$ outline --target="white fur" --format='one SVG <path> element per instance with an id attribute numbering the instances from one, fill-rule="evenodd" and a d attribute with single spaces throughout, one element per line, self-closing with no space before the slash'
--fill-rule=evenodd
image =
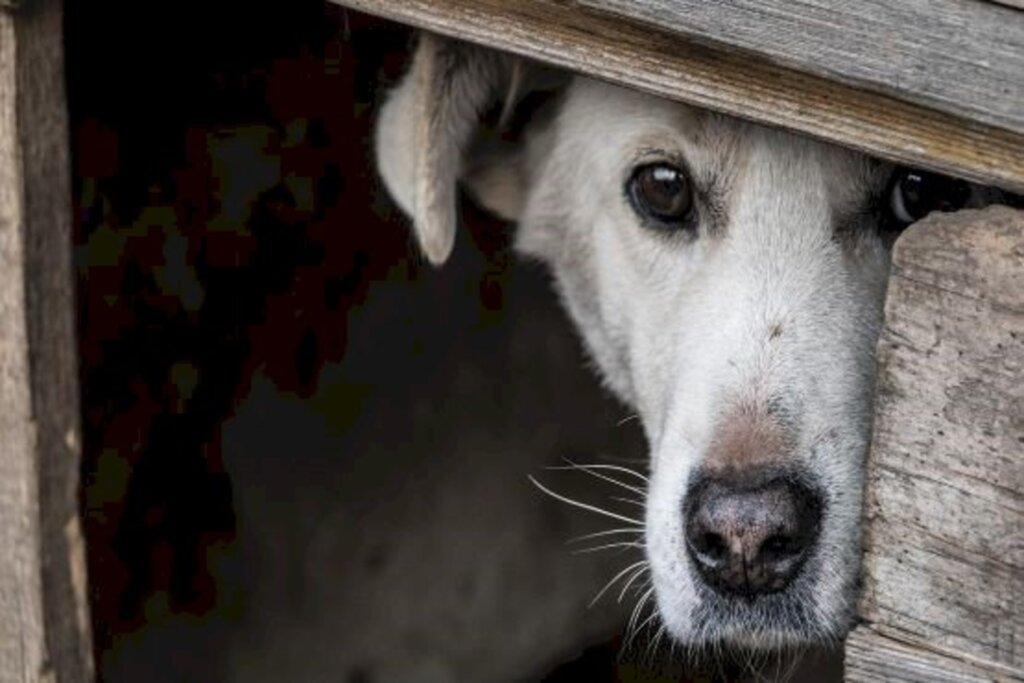
<path id="1" fill-rule="evenodd" d="M 681 509 L 686 482 L 708 443 L 721 405 L 751 395 L 778 395 L 798 410 L 801 427 L 798 454 L 836 495 L 823 526 L 811 612 L 821 616 L 810 630 L 794 628 L 766 635 L 774 640 L 805 641 L 812 635 L 840 636 L 850 620 L 858 556 L 858 518 L 863 460 L 869 436 L 873 353 L 887 273 L 887 254 L 880 240 L 866 240 L 855 254 L 833 238 L 832 212 L 842 207 L 828 185 L 857 186 L 871 175 L 867 160 L 851 152 L 716 116 L 703 124 L 722 128 L 712 139 L 733 135 L 744 167 L 735 169 L 724 236 L 701 236 L 686 244 L 672 244 L 641 226 L 621 189 L 641 150 L 656 150 L 655 158 L 678 155 L 687 160 L 696 176 L 715 164 L 716 149 L 698 144 L 687 132 L 695 117 L 686 107 L 592 81 L 576 80 L 555 128 L 553 149 L 534 181 L 520 225 L 519 248 L 551 264 L 564 299 L 609 385 L 639 412 L 651 446 L 651 482 L 646 519 L 647 548 L 661 617 L 678 640 L 695 640 L 692 615 L 699 600 L 684 552 Z M 778 323 L 784 330 L 778 340 L 769 339 L 768 329 Z M 724 624 L 717 636 L 741 638 Z"/>
<path id="2" fill-rule="evenodd" d="M 519 220 L 516 248 L 549 264 L 562 298 L 608 386 L 639 413 L 650 445 L 651 473 L 646 513 L 646 545 L 660 616 L 672 637 L 687 643 L 723 641 L 764 646 L 839 639 L 852 619 L 859 558 L 859 522 L 863 463 L 870 435 L 874 344 L 880 327 L 889 256 L 866 208 L 870 197 L 880 195 L 893 168 L 851 151 L 695 109 L 577 76 L 564 94 L 557 115 L 533 127 L 524 145 L 513 154 L 457 160 L 471 171 L 462 178 L 483 203 Z M 819 480 L 827 501 L 818 545 L 787 597 L 759 598 L 760 603 L 726 605 L 698 587 L 684 549 L 682 508 L 688 477 L 703 460 L 726 406 L 771 400 L 781 405 L 795 435 L 792 459 Z M 695 236 L 667 236 L 644 226 L 623 191 L 633 169 L 644 161 L 683 160 L 697 185 L 714 188 L 724 209 L 722 226 L 703 216 Z M 403 85 L 385 108 L 378 137 L 379 164 L 389 187 L 406 209 L 412 180 L 409 176 L 411 114 L 403 101 Z"/>

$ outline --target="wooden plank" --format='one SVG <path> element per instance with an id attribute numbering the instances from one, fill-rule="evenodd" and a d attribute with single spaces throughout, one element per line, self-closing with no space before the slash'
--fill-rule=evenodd
<path id="1" fill-rule="evenodd" d="M 847 638 L 844 673 L 847 680 L 865 683 L 932 683 L 939 681 L 946 683 L 976 683 L 1024 681 L 1017 672 L 985 662 L 966 660 L 959 654 L 939 651 L 926 642 L 909 642 L 876 631 L 864 625 L 855 629 Z"/>
<path id="2" fill-rule="evenodd" d="M 0 471 L 0 613 L 0 681 L 91 681 L 92 659 L 83 551 L 77 508 L 78 461 L 78 399 L 73 322 L 68 141 L 63 79 L 61 3 L 55 0 L 35 0 L 12 11 L 0 10 L 0 293 Z"/>
<path id="3" fill-rule="evenodd" d="M 35 483 L 36 474 L 33 460 L 26 321 L 24 315 L 24 274 L 20 182 L 13 92 L 16 80 L 14 26 L 10 16 L 0 14 L 0 270 L 4 280 L 0 290 L 0 406 L 0 440 L 5 446 L 0 452 L 4 476 L 0 477 L 0 545 L 6 549 L 0 564 L 0 610 L 6 617 L 0 620 L 0 677 L 16 681 L 31 680 L 30 676 L 41 668 L 43 657 L 43 628 L 37 500 L 25 482 Z"/>
<path id="4" fill-rule="evenodd" d="M 530 57 L 607 80 L 762 123 L 780 126 L 906 164 L 935 170 L 1024 192 L 1024 135 L 963 118 L 884 95 L 768 63 L 740 53 L 691 42 L 676 34 L 638 25 L 561 0 L 335 0 L 347 6 L 426 29 Z"/>
<path id="5" fill-rule="evenodd" d="M 993 3 L 968 0 L 721 0 L 714 2 L 702 0 L 579 0 L 580 5 L 655 27 L 669 27 L 672 32 L 687 39 L 710 40 L 793 69 L 888 94 L 942 111 L 1024 134 L 1024 15 Z"/>
<path id="6" fill-rule="evenodd" d="M 957 657 L 977 668 L 981 680 L 1024 680 L 1024 213 L 1001 206 L 985 210 L 933 215 L 913 226 L 897 243 L 886 309 L 886 324 L 879 343 L 879 370 L 873 442 L 868 466 L 865 505 L 865 560 L 860 615 L 875 632 Z M 866 666 L 869 655 L 853 649 L 846 655 Z M 848 674 L 848 680 L 877 680 L 868 676 Z"/>

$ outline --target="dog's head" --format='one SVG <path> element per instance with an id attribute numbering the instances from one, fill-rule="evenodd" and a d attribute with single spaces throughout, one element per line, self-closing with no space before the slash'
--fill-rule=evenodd
<path id="1" fill-rule="evenodd" d="M 762 647 L 837 639 L 851 622 L 858 571 L 862 471 L 870 434 L 873 361 L 894 231 L 927 211 L 973 203 L 975 190 L 963 183 L 900 170 L 855 152 L 580 77 L 563 75 L 493 52 L 425 35 L 408 74 L 383 109 L 377 139 L 378 163 L 389 190 L 413 220 L 422 249 L 438 265 L 450 255 L 456 222 L 455 185 L 460 181 L 485 205 L 518 223 L 516 248 L 549 264 L 562 298 L 610 389 L 638 411 L 651 448 L 645 541 L 660 616 L 675 639 L 689 643 L 724 642 Z M 478 130 L 490 111 L 500 128 L 523 129 L 521 135 L 483 137 Z M 527 106 L 535 92 L 555 90 L 546 107 Z"/>

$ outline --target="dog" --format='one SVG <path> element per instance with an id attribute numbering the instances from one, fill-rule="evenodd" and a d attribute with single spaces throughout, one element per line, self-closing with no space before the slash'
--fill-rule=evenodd
<path id="1" fill-rule="evenodd" d="M 457 187 L 462 184 L 481 205 L 517 225 L 515 248 L 549 266 L 558 292 L 606 386 L 639 415 L 650 450 L 642 544 L 658 616 L 672 640 L 691 646 L 722 644 L 761 649 L 839 642 L 852 624 L 858 583 L 863 470 L 871 432 L 875 345 L 880 331 L 892 242 L 904 227 L 931 211 L 983 205 L 999 199 L 998 191 L 880 161 L 862 153 L 557 70 L 487 49 L 423 33 L 407 74 L 389 95 L 379 117 L 376 144 L 377 165 L 388 190 L 410 219 L 427 260 L 441 266 L 453 248 L 457 219 Z"/>

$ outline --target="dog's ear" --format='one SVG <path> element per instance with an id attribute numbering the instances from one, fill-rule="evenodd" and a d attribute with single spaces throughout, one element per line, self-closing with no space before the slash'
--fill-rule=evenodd
<path id="1" fill-rule="evenodd" d="M 444 263 L 452 251 L 457 220 L 456 186 L 463 179 L 476 198 L 486 207 L 505 218 L 516 219 L 525 191 L 525 181 L 517 160 L 523 157 L 516 145 L 500 139 L 484 140 L 480 134 L 482 121 L 490 113 L 500 112 L 498 128 L 511 126 L 516 106 L 526 98 L 533 74 L 551 73 L 547 70 L 513 56 L 423 32 L 407 75 L 390 95 L 381 112 L 376 133 L 376 157 L 379 171 L 392 197 L 412 219 L 419 244 L 429 261 L 436 266 Z"/>

